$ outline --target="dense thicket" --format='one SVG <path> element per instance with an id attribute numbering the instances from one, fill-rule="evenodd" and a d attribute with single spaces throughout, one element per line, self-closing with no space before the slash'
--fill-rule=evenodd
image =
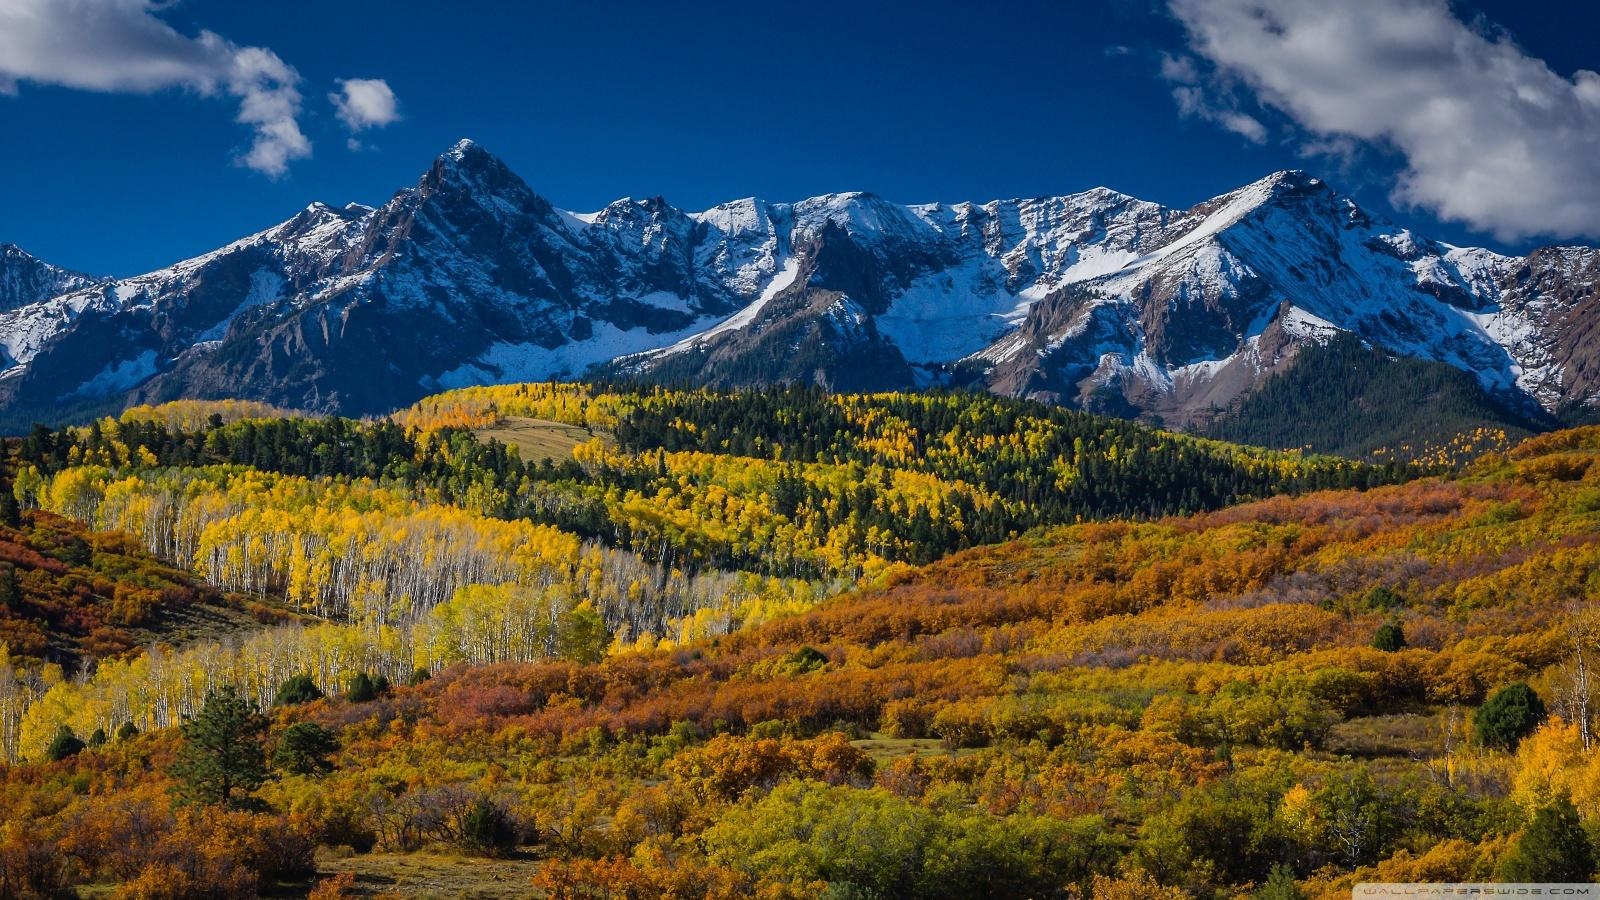
<path id="1" fill-rule="evenodd" d="M 235 465 L 305 477 L 363 478 L 402 485 L 442 503 L 463 505 L 494 517 L 532 521 L 637 552 L 666 567 L 735 569 L 796 577 L 860 576 L 878 561 L 924 563 L 957 549 L 991 543 L 1036 527 L 1104 517 L 1153 517 L 1211 509 L 1246 499 L 1322 488 L 1370 486 L 1416 476 L 1422 469 L 1405 465 L 1365 466 L 1337 459 L 1274 455 L 1161 432 L 1136 424 L 1037 404 L 969 394 L 831 395 L 816 389 L 787 388 L 745 392 L 621 390 L 535 411 L 588 423 L 595 417 L 586 405 L 606 407 L 615 442 L 597 438 L 573 460 L 526 462 L 511 448 L 451 423 L 428 429 L 339 419 L 250 418 L 227 423 L 219 413 L 198 427 L 191 415 L 176 423 L 143 414 L 55 432 L 40 427 L 18 443 L 18 460 L 47 476 L 90 461 L 119 469 Z M 463 392 L 513 406 L 517 387 Z"/>
<path id="2" fill-rule="evenodd" d="M 1130 422 L 1039 403 L 965 393 L 837 395 L 813 388 L 773 388 L 736 393 L 664 392 L 628 411 L 615 428 L 618 441 L 631 450 L 698 450 L 766 459 L 864 466 L 882 463 L 983 487 L 1022 509 L 1009 524 L 1014 529 L 1092 518 L 1185 514 L 1250 498 L 1322 488 L 1362 487 L 1391 482 L 1410 473 L 1402 466 L 1358 466 L 1331 459 L 1285 462 L 1214 443 L 1189 439 Z"/>
<path id="3" fill-rule="evenodd" d="M 127 655 L 156 636 L 184 628 L 229 631 L 259 624 L 250 613 L 226 601 L 222 594 L 189 573 L 158 560 L 125 535 L 92 533 L 80 524 L 41 510 L 20 515 L 12 525 L 0 524 L 0 647 L 14 660 L 55 663 L 74 668 L 83 660 Z M 254 611 L 267 621 L 280 617 L 260 607 Z"/>

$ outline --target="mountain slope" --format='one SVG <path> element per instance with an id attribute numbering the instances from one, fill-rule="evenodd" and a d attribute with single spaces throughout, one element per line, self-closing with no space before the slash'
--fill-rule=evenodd
<path id="1" fill-rule="evenodd" d="M 1210 421 L 1203 432 L 1221 440 L 1268 447 L 1302 447 L 1315 452 L 1354 457 L 1395 454 L 1403 458 L 1431 457 L 1442 452 L 1450 459 L 1543 430 L 1552 424 L 1548 416 L 1526 417 L 1508 412 L 1467 373 L 1441 363 L 1386 354 L 1367 347 L 1351 335 L 1340 334 L 1326 344 L 1302 349 L 1294 365 L 1265 379 L 1259 388 Z M 1465 435 L 1471 443 L 1451 447 Z"/>
<path id="2" fill-rule="evenodd" d="M 969 382 L 999 392 L 1199 428 L 1294 363 L 1301 350 L 1344 332 L 1390 354 L 1442 363 L 1469 373 L 1508 416 L 1589 406 L 1600 396 L 1600 336 L 1590 324 L 1600 277 L 1600 250 L 1552 247 L 1520 259 L 1437 243 L 1369 215 L 1318 178 L 1287 171 L 1182 211 L 1101 188 L 1069 196 L 984 203 L 899 205 L 867 193 L 833 194 L 789 204 L 746 199 L 691 214 L 656 198 L 621 200 L 589 215 L 559 210 L 484 149 L 465 140 L 443 154 L 415 184 L 379 207 L 312 205 L 285 223 L 164 270 L 116 281 L 31 276 L 0 297 L 0 425 L 111 410 L 132 402 L 240 396 L 293 408 L 358 414 L 387 412 L 443 387 L 579 376 L 596 365 L 634 377 L 725 386 L 794 382 L 861 390 Z"/>
<path id="3" fill-rule="evenodd" d="M 40 260 L 12 244 L 0 244 L 0 312 L 38 303 L 59 295 L 83 288 L 98 281 L 94 277 L 62 268 Z"/>
<path id="4" fill-rule="evenodd" d="M 1486 390 L 1517 406 L 1565 395 L 1542 341 L 1527 342 L 1540 307 L 1515 287 L 1515 261 L 1486 251 L 1449 248 L 1372 218 L 1321 180 L 1286 171 L 1178 215 L 1180 236 L 1118 270 L 1055 293 L 1032 307 L 1021 330 L 975 356 L 991 389 L 1090 405 L 1105 394 L 1174 425 L 1192 426 L 1293 361 L 1298 349 L 1345 331 L 1397 354 L 1442 362 L 1472 373 Z"/>
<path id="5" fill-rule="evenodd" d="M 361 875 L 324 883 L 319 894 L 422 893 L 504 878 L 484 891 L 560 896 L 1213 897 L 1261 895 L 1264 882 L 1283 895 L 1346 898 L 1356 883 L 1482 878 L 1543 840 L 1529 823 L 1561 804 L 1579 843 L 1600 820 L 1600 752 L 1584 746 L 1595 716 L 1582 695 L 1583 663 L 1600 644 L 1595 611 L 1577 602 L 1600 558 L 1600 428 L 1538 437 L 1460 477 L 1270 499 L 1186 517 L 1066 525 L 950 556 L 821 603 L 789 603 L 738 625 L 722 610 L 664 641 L 617 641 L 551 616 L 594 582 L 564 554 L 546 582 L 472 585 L 405 640 L 388 627 L 314 623 L 109 665 L 34 697 L 0 679 L 24 759 L 6 767 L 0 817 L 29 824 L 9 835 L 8 882 L 41 896 L 183 884 L 191 895 L 247 896 L 322 869 Z M 273 752 L 274 777 L 241 785 L 242 809 L 182 804 L 195 779 L 174 763 L 186 739 L 176 726 L 224 685 L 258 706 L 285 697 L 250 740 Z M 750 392 L 737 398 L 800 414 L 826 399 Z M 61 729 L 119 737 L 69 754 L 48 753 Z M 1494 708 L 1528 693 L 1510 740 L 1496 740 Z M 488 852 L 528 864 L 516 874 L 472 855 Z M 679 435 L 714 453 L 714 435 L 683 427 Z M 647 605 L 659 591 L 629 589 L 618 603 Z"/>

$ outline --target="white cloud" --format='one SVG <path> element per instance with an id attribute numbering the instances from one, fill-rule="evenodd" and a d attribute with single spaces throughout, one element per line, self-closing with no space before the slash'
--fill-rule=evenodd
<path id="1" fill-rule="evenodd" d="M 1241 111 L 1232 92 L 1219 83 L 1203 87 L 1201 72 L 1195 60 L 1191 57 L 1162 54 L 1160 67 L 1162 78 L 1175 83 L 1172 95 L 1182 115 L 1212 122 L 1254 143 L 1263 143 L 1267 136 L 1267 128 L 1254 117 Z"/>
<path id="2" fill-rule="evenodd" d="M 0 92 L 15 93 L 22 82 L 112 93 L 148 93 L 175 88 L 191 90 L 205 96 L 228 95 L 240 101 L 237 121 L 254 129 L 252 145 L 237 159 L 240 164 L 275 177 L 283 174 L 292 160 L 310 157 L 311 145 L 297 124 L 301 105 L 298 73 L 269 49 L 237 46 L 209 30 L 187 38 L 155 15 L 169 3 L 152 0 L 0 0 Z"/>
<path id="3" fill-rule="evenodd" d="M 1395 200 L 1513 241 L 1535 235 L 1600 236 L 1600 75 L 1586 70 L 1566 78 L 1518 47 L 1507 35 L 1478 30 L 1457 19 L 1446 0 L 1168 0 L 1170 9 L 1187 29 L 1191 50 L 1214 68 L 1183 83 L 1162 63 L 1167 78 L 1200 93 L 1200 99 L 1177 99 L 1215 112 L 1214 97 L 1239 84 L 1263 105 L 1282 112 L 1324 145 L 1352 141 L 1400 153 L 1406 162 L 1393 191 Z"/>
<path id="4" fill-rule="evenodd" d="M 359 132 L 366 129 L 386 126 L 400 120 L 397 98 L 387 83 L 381 79 L 341 79 L 337 81 L 340 89 L 329 95 L 330 102 L 334 104 L 337 116 L 351 132 Z"/>

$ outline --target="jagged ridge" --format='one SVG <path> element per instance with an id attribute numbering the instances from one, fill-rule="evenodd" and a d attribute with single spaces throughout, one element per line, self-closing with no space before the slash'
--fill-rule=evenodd
<path id="1" fill-rule="evenodd" d="M 1347 332 L 1376 347 L 1461 368 L 1504 403 L 1549 409 L 1591 403 L 1600 392 L 1600 341 L 1586 324 L 1600 270 L 1600 254 L 1589 248 L 1551 249 L 1520 259 L 1437 243 L 1369 215 L 1318 178 L 1286 171 L 1187 210 L 1173 210 L 1102 188 L 1060 198 L 903 206 L 866 193 L 834 194 L 790 204 L 747 199 L 691 214 L 658 199 L 623 199 L 589 215 L 559 210 L 484 149 L 464 140 L 439 157 L 417 183 L 378 207 L 312 205 L 285 223 L 168 269 L 113 282 L 68 274 L 0 294 L 0 397 L 10 421 L 180 397 L 244 396 L 293 407 L 350 413 L 384 412 L 444 386 L 578 376 L 598 364 L 639 376 L 724 384 L 802 381 L 864 389 L 967 381 L 997 392 L 1151 417 L 1179 427 L 1202 424 L 1293 362 L 1299 349 Z"/>

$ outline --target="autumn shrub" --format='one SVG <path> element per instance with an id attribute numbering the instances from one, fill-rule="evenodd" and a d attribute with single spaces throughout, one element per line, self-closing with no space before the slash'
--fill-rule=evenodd
<path id="1" fill-rule="evenodd" d="M 355 872 L 342 872 L 319 880 L 308 895 L 306 900 L 355 900 L 357 895 L 353 892 L 356 881 Z"/>
<path id="2" fill-rule="evenodd" d="M 749 790 L 770 788 L 787 778 L 813 778 L 834 784 L 864 782 L 872 776 L 871 758 L 850 744 L 846 735 L 831 733 L 808 740 L 762 738 L 754 739 L 721 734 L 701 746 L 684 751 L 667 762 L 664 769 L 677 785 L 695 797 L 733 801 Z"/>
<path id="3" fill-rule="evenodd" d="M 1282 678 L 1260 686 L 1242 682 L 1231 683 L 1206 701 L 1200 716 L 1203 724 L 1200 730 L 1211 743 L 1268 746 L 1286 750 L 1322 747 L 1333 726 L 1343 718 L 1339 711 L 1317 696 L 1314 687 L 1308 682 Z"/>
<path id="4" fill-rule="evenodd" d="M 619 845 L 617 851 L 629 849 L 646 841 L 675 838 L 681 835 L 694 810 L 694 802 L 686 794 L 669 785 L 646 787 L 633 791 L 619 804 L 612 823 L 612 831 Z"/>
<path id="5" fill-rule="evenodd" d="M 945 704 L 934 713 L 928 730 L 938 737 L 948 750 L 986 746 L 991 739 L 984 709 L 980 704 L 967 702 Z"/>
<path id="6" fill-rule="evenodd" d="M 57 845 L 60 853 L 74 860 L 86 873 L 123 882 L 135 878 L 156 855 L 158 844 L 175 828 L 175 819 L 166 798 L 143 791 L 80 809 L 67 820 L 65 830 Z"/>
<path id="7" fill-rule="evenodd" d="M 257 894 L 257 881 L 247 870 L 229 863 L 226 859 L 196 858 L 182 864 L 163 861 L 150 863 L 134 878 L 118 886 L 113 896 L 118 900 L 187 900 L 191 898 L 224 898 L 253 896 Z"/>
<path id="8" fill-rule="evenodd" d="M 889 702 L 884 707 L 880 723 L 881 729 L 892 738 L 914 739 L 927 737 L 930 733 L 934 713 L 932 705 L 918 698 L 908 698 Z"/>
<path id="9" fill-rule="evenodd" d="M 261 883 L 303 878 L 314 870 L 313 845 L 305 825 L 283 817 L 217 809 L 190 810 L 180 816 L 171 830 L 161 834 L 140 858 L 142 869 L 118 888 L 118 897 L 158 900 L 203 897 L 229 898 L 254 895 Z"/>
<path id="10" fill-rule="evenodd" d="M 937 898 L 973 896 L 1035 896 L 1054 892 L 1067 883 L 1087 879 L 1105 860 L 1104 848 L 1095 836 L 1102 823 L 1026 816 L 1001 819 L 970 811 L 937 812 L 879 789 L 856 790 L 794 780 L 748 806 L 733 807 L 702 836 L 712 863 L 737 869 L 761 880 L 795 888 L 825 882 L 829 896 L 900 898 Z"/>
<path id="11" fill-rule="evenodd" d="M 1408 883 L 1477 882 L 1491 881 L 1495 877 L 1494 862 L 1497 848 L 1494 843 L 1480 844 L 1457 838 L 1445 838 L 1419 854 L 1403 848 L 1376 866 L 1375 880 Z"/>
<path id="12" fill-rule="evenodd" d="M 1243 786 L 1225 783 L 1192 790 L 1179 797 L 1175 803 L 1140 824 L 1134 860 L 1166 882 L 1200 885 L 1217 882 L 1255 881 L 1265 878 L 1273 862 L 1279 839 L 1273 830 L 1274 817 L 1271 794 Z"/>
<path id="13" fill-rule="evenodd" d="M 693 858 L 637 861 L 616 856 L 597 859 L 553 859 L 541 866 L 531 885 L 549 900 L 653 900 L 658 897 L 679 900 L 740 900 L 757 896 L 770 900 L 788 900 L 817 895 L 816 889 L 790 893 L 765 884 L 760 890 L 749 876 L 732 868 L 709 865 Z"/>
<path id="14" fill-rule="evenodd" d="M 35 827 L 24 827 L 23 823 L 17 822 L 0 827 L 0 895 L 21 898 L 48 898 L 61 896 L 65 893 L 70 881 L 65 859 L 50 836 Z"/>

